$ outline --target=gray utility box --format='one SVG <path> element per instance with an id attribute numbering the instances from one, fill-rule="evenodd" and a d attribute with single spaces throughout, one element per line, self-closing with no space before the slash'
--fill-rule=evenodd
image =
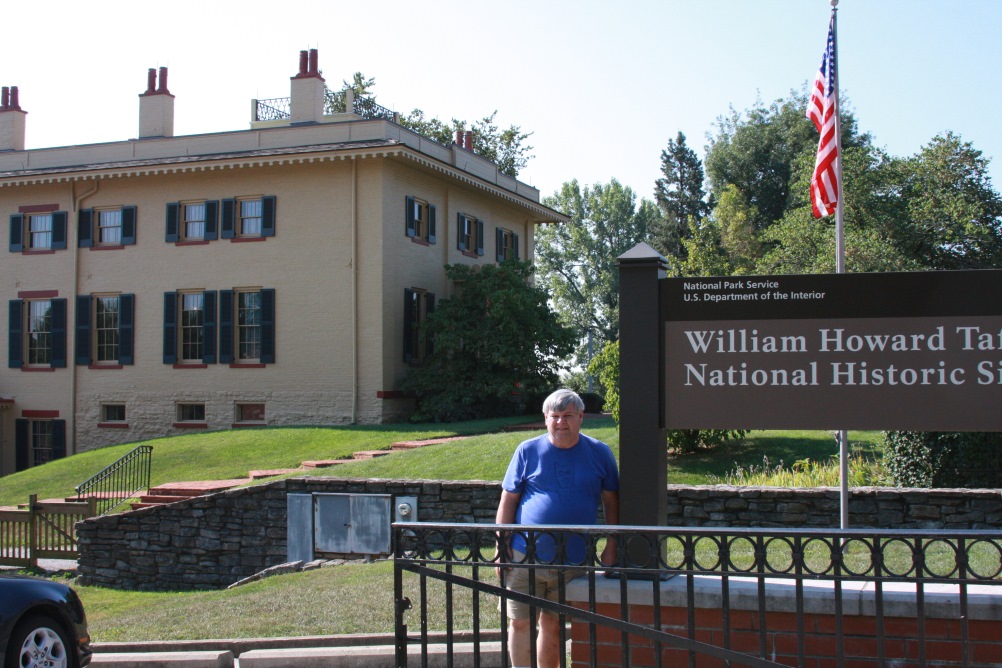
<path id="1" fill-rule="evenodd" d="M 311 561 L 317 552 L 344 555 L 389 555 L 392 551 L 390 524 L 394 521 L 415 521 L 417 513 L 417 497 L 397 497 L 395 501 L 392 495 L 372 494 L 316 493 L 318 494 L 288 494 L 288 557 L 290 561 Z"/>

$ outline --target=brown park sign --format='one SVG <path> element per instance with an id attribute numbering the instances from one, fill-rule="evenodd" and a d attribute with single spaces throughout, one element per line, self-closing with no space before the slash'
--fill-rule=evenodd
<path id="1" fill-rule="evenodd" d="M 1002 431 L 1002 270 L 897 273 L 676 278 L 662 280 L 661 305 L 664 318 L 665 426 L 669 428 L 822 429 L 883 429 L 937 431 Z"/>

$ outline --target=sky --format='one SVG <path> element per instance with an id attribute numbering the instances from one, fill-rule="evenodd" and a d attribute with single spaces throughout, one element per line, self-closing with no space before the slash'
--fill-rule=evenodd
<path id="1" fill-rule="evenodd" d="M 50 0 L 46 2 L 8 2 L 0 12 L 0 86 L 18 86 L 21 106 L 27 113 L 26 145 L 29 149 L 126 140 L 138 134 L 138 96 L 146 89 L 147 69 L 167 66 L 169 91 L 175 95 L 175 136 L 248 129 L 253 98 L 289 97 L 290 78 L 298 72 L 299 50 L 316 48 L 327 85 L 337 89 L 357 71 L 375 79 L 377 102 L 403 114 L 419 108 L 429 117 L 474 121 L 497 111 L 496 124 L 531 132 L 532 159 L 518 177 L 548 197 L 573 178 L 585 186 L 617 179 L 641 197 L 652 198 L 663 148 L 681 131 L 700 158 L 718 117 L 781 98 L 813 81 L 823 53 L 831 8 L 828 0 L 500 0 L 348 1 L 174 0 L 166 2 Z M 1002 190 L 1002 132 L 996 118 L 1002 102 L 997 66 L 1002 62 L 1002 0 L 841 0 L 837 8 L 841 94 L 854 111 L 861 130 L 870 132 L 876 145 L 896 156 L 913 155 L 938 134 L 953 130 L 991 160 L 990 173 L 996 191 Z"/>

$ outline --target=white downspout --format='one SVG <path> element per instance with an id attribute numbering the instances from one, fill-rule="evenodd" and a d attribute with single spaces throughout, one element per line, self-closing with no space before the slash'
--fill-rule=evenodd
<path id="1" fill-rule="evenodd" d="M 352 343 L 352 382 L 351 405 L 351 424 L 357 424 L 359 383 L 358 310 L 358 269 L 357 265 L 358 255 L 357 251 L 358 223 L 357 184 L 357 158 L 351 157 L 352 168 L 351 179 L 351 257 L 350 261 L 351 273 L 352 325 L 351 329 Z"/>
<path id="2" fill-rule="evenodd" d="M 70 402 L 71 408 L 67 433 L 72 439 L 72 452 L 66 454 L 77 454 L 77 443 L 76 419 L 77 409 L 77 368 L 75 355 L 71 349 L 69 332 L 76 329 L 70 325 L 76 322 L 76 297 L 79 293 L 80 282 L 79 270 L 80 250 L 77 226 L 67 220 L 67 246 L 73 250 L 73 282 L 72 299 L 67 300 L 73 309 L 68 309 L 67 324 L 67 363 L 69 367 L 71 376 L 70 389 Z M 97 193 L 99 186 L 99 182 L 96 178 L 92 188 L 78 195 L 74 195 L 76 182 L 71 182 L 70 186 L 73 203 L 73 212 L 77 214 L 83 200 Z"/>

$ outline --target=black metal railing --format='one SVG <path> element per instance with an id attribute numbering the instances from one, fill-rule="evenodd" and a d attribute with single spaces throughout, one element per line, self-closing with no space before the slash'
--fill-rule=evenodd
<path id="1" fill-rule="evenodd" d="M 149 489 L 151 475 L 152 445 L 143 445 L 137 447 L 102 470 L 75 488 L 78 499 L 82 500 L 92 497 L 96 499 L 98 513 L 102 515 L 110 512 L 129 499 L 135 497 L 138 492 Z"/>
<path id="2" fill-rule="evenodd" d="M 256 100 L 256 109 L 254 119 L 256 121 L 263 121 L 284 120 L 290 118 L 291 114 L 291 98 L 276 98 L 260 100 Z"/>
<path id="3" fill-rule="evenodd" d="M 288 120 L 291 116 L 291 98 L 273 98 L 265 100 L 256 100 L 254 121 Z M 397 113 L 376 103 L 371 98 L 354 96 L 351 111 L 366 120 L 372 120 L 381 119 L 393 122 L 397 122 Z M 325 94 L 324 114 L 347 113 L 347 103 L 347 97 L 344 90 L 338 91 L 327 90 Z"/>
<path id="4" fill-rule="evenodd" d="M 1002 606 L 1002 531 L 835 529 L 825 531 L 780 529 L 600 527 L 518 527 L 532 536 L 553 537 L 559 555 L 570 536 L 582 536 L 587 547 L 584 562 L 573 566 L 582 575 L 572 580 L 561 566 L 557 600 L 506 591 L 495 574 L 497 535 L 515 526 L 417 523 L 394 525 L 397 666 L 407 666 L 408 645 L 421 645 L 421 666 L 427 665 L 428 632 L 434 630 L 471 629 L 473 639 L 501 627 L 503 648 L 507 641 L 507 599 L 522 602 L 559 616 L 562 645 L 572 635 L 570 651 L 574 665 L 616 665 L 614 655 L 623 666 L 703 665 L 848 665 L 928 665 L 934 659 L 947 665 L 974 666 L 986 634 L 996 643 Z M 504 650 L 493 647 L 492 661 L 481 643 L 473 641 L 474 665 L 508 665 Z M 598 560 L 605 536 L 616 536 L 618 561 L 611 569 Z M 535 559 L 531 537 L 526 558 L 504 565 L 511 570 L 555 567 Z M 406 617 L 412 607 L 419 616 L 419 633 L 411 636 Z M 446 613 L 436 620 L 433 615 L 444 600 Z M 449 660 L 457 650 L 448 642 Z M 560 666 L 568 665 L 565 652 Z"/>

